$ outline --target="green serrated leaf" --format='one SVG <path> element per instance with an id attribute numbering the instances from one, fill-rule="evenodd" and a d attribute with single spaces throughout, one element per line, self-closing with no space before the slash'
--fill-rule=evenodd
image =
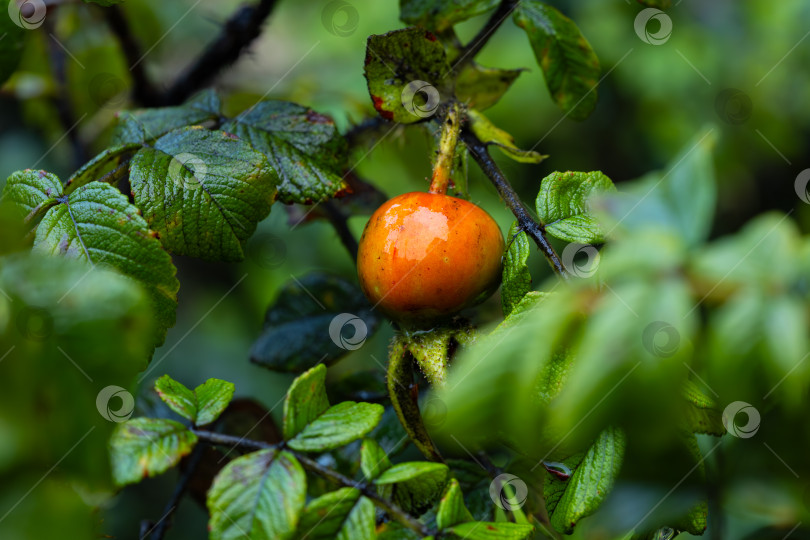
<path id="1" fill-rule="evenodd" d="M 256 228 L 258 222 L 267 216 L 276 197 L 278 178 L 264 156 L 252 149 L 248 142 L 221 131 L 210 131 L 197 126 L 173 131 L 157 140 L 152 147 L 144 148 L 135 155 L 130 163 L 130 181 L 135 202 L 152 228 L 159 233 L 162 242 L 167 249 L 175 253 L 213 260 L 235 261 L 244 258 L 244 245 Z"/>
<path id="2" fill-rule="evenodd" d="M 360 456 L 361 458 L 361 469 L 366 480 L 372 481 L 385 471 L 391 467 L 391 463 L 386 453 L 379 443 L 373 439 L 364 439 L 361 446 Z"/>
<path id="3" fill-rule="evenodd" d="M 446 530 L 455 537 L 470 540 L 521 540 L 530 538 L 534 530 L 534 525 L 503 522 L 469 522 L 456 525 Z"/>
<path id="4" fill-rule="evenodd" d="M 708 502 L 702 501 L 693 506 L 689 511 L 682 519 L 678 520 L 673 524 L 678 531 L 683 531 L 695 536 L 702 536 L 705 532 L 708 526 Z"/>
<path id="5" fill-rule="evenodd" d="M 230 132 L 250 142 L 255 149 L 265 155 L 280 177 L 279 199 L 286 203 L 312 204 L 329 199 L 348 187 L 342 177 L 347 155 L 347 143 L 339 133 L 332 119 L 313 110 L 293 103 L 278 101 L 263 101 L 252 107 L 221 127 L 223 131 Z"/>
<path id="6" fill-rule="evenodd" d="M 554 172 L 543 179 L 536 200 L 536 207 L 538 215 L 548 234 L 569 242 L 589 243 L 603 243 L 605 239 L 605 232 L 591 212 L 588 199 L 599 194 L 616 191 L 612 181 L 600 171 L 586 172 Z"/>
<path id="7" fill-rule="evenodd" d="M 326 366 L 319 364 L 296 378 L 288 389 L 284 404 L 283 423 L 283 432 L 285 440 L 292 439 L 302 431 L 309 424 L 329 408 L 329 403 L 325 388 Z"/>
<path id="8" fill-rule="evenodd" d="M 550 296 L 550 293 L 539 291 L 529 291 L 522 297 L 518 303 L 513 305 L 512 309 L 506 317 L 493 331 L 491 335 L 495 336 L 501 334 L 521 322 L 525 317 L 529 313 L 540 306 L 542 300 Z"/>
<path id="9" fill-rule="evenodd" d="M 396 464 L 382 473 L 373 483 L 379 486 L 394 485 L 393 494 L 393 500 L 405 510 L 419 515 L 431 507 L 442 493 L 446 484 L 449 468 L 442 463 L 422 462 L 406 462 L 404 463 Z"/>
<path id="10" fill-rule="evenodd" d="M 232 383 L 216 379 L 209 379 L 193 391 L 165 374 L 156 381 L 155 388 L 161 399 L 175 412 L 199 426 L 210 424 L 222 413 L 230 402 L 234 392 L 234 387 Z"/>
<path id="11" fill-rule="evenodd" d="M 515 23 L 526 31 L 539 66 L 543 71 L 546 83 L 552 98 L 572 119 L 581 120 L 587 117 L 595 107 L 597 100 L 596 86 L 600 75 L 600 65 L 597 56 L 574 22 L 554 8 L 536 0 L 524 0 L 517 5 L 514 14 Z"/>
<path id="12" fill-rule="evenodd" d="M 527 234 L 518 228 L 518 224 L 516 220 L 510 228 L 507 238 L 508 248 L 504 256 L 504 261 L 501 292 L 504 316 L 508 316 L 531 288 L 531 277 L 528 267 L 527 262 L 530 251 L 530 246 Z"/>
<path id="13" fill-rule="evenodd" d="M 545 499 L 546 507 L 550 517 L 561 501 L 570 480 L 566 480 L 547 474 L 544 478 L 543 494 Z M 572 472 L 576 470 L 583 461 L 586 452 L 582 451 L 571 455 L 557 463 L 565 467 Z M 570 529 L 573 530 L 573 524 Z"/>
<path id="14" fill-rule="evenodd" d="M 695 383 L 690 380 L 684 382 L 681 391 L 682 395 L 688 402 L 696 407 L 703 409 L 717 408 L 716 402 L 702 391 Z"/>
<path id="15" fill-rule="evenodd" d="M 461 523 L 473 521 L 473 517 L 465 505 L 463 495 L 458 480 L 452 477 L 440 501 L 436 517 L 436 523 L 439 529 L 442 530 Z"/>
<path id="16" fill-rule="evenodd" d="M 116 485 L 121 486 L 138 482 L 147 477 L 151 477 L 161 473 L 178 464 L 181 458 L 189 453 L 197 442 L 197 436 L 181 423 L 166 419 L 136 418 L 118 425 L 110 440 L 110 448 L 113 476 Z"/>
<path id="17" fill-rule="evenodd" d="M 175 412 L 181 416 L 193 422 L 196 416 L 197 410 L 197 398 L 193 391 L 189 389 L 184 385 L 174 380 L 167 373 L 156 380 L 154 387 L 160 398 L 164 402 Z"/>
<path id="18" fill-rule="evenodd" d="M 179 283 L 175 276 L 176 270 L 169 255 L 163 250 L 160 242 L 150 230 L 136 207 L 130 204 L 125 196 L 116 189 L 106 184 L 95 182 L 79 188 L 69 195 L 59 199 L 59 203 L 48 211 L 36 231 L 34 249 L 38 252 L 84 260 L 94 265 L 110 265 L 142 284 L 151 297 L 156 317 L 159 323 L 155 340 L 158 345 L 164 341 L 166 330 L 174 325 Z"/>
<path id="19" fill-rule="evenodd" d="M 691 508 L 687 515 L 681 520 L 676 521 L 675 526 L 679 531 L 684 531 L 695 536 L 702 536 L 705 532 L 708 526 L 708 503 L 705 501 L 701 501 Z"/>
<path id="20" fill-rule="evenodd" d="M 209 424 L 215 421 L 227 407 L 232 400 L 235 389 L 234 383 L 212 378 L 195 388 L 194 392 L 197 400 L 197 412 L 195 424 L 201 426 Z"/>
<path id="21" fill-rule="evenodd" d="M 549 361 L 540 373 L 537 381 L 538 395 L 542 403 L 550 403 L 553 398 L 561 392 L 568 375 L 573 365 L 574 359 L 568 350 L 559 351 L 552 355 Z"/>
<path id="22" fill-rule="evenodd" d="M 256 540 L 284 540 L 293 538 L 306 500 L 306 475 L 299 462 L 288 452 L 273 450 L 263 450 L 242 456 L 228 463 L 216 476 L 207 494 L 207 506 L 211 517 L 208 526 L 211 540 L 235 540 L 247 537 Z"/>
<path id="23" fill-rule="evenodd" d="M 458 459 L 448 459 L 447 463 L 450 468 L 453 478 L 458 481 L 465 498 L 465 504 L 477 521 L 486 521 L 492 519 L 493 506 L 489 491 L 492 479 L 486 470 L 470 460 Z"/>
<path id="24" fill-rule="evenodd" d="M 20 217 L 38 214 L 57 203 L 57 198 L 62 195 L 62 185 L 60 180 L 57 176 L 42 170 L 27 170 L 13 172 L 7 180 L 3 192 L 3 200 L 9 202 L 18 210 Z"/>
<path id="25" fill-rule="evenodd" d="M 384 409 L 380 404 L 358 403 L 348 401 L 334 405 L 321 414 L 311 422 L 293 438 L 288 441 L 288 446 L 294 450 L 303 451 L 314 451 L 318 452 L 336 449 L 364 436 L 378 424 Z"/>
<path id="26" fill-rule="evenodd" d="M 0 41 L 0 85 L 1 87 L 17 68 L 22 57 L 24 45 L 25 32 L 23 24 L 18 25 L 12 20 L 11 16 L 18 16 L 22 18 L 18 11 L 12 14 L 11 6 L 9 5 L 8 17 L 4 12 L 0 18 L 0 36 L 4 36 Z"/>
<path id="27" fill-rule="evenodd" d="M 172 131 L 188 126 L 201 124 L 205 122 L 218 119 L 220 114 L 220 99 L 213 90 L 205 90 L 182 105 L 170 107 L 142 109 L 130 111 L 121 111 L 118 116 L 118 123 L 112 134 L 111 146 L 115 146 L 153 141 Z"/>
<path id="28" fill-rule="evenodd" d="M 417 461 L 394 464 L 373 482 L 378 485 L 401 483 L 425 477 L 439 480 L 443 489 L 444 487 L 444 479 L 447 475 L 448 469 L 445 464 L 440 463 Z"/>
<path id="29" fill-rule="evenodd" d="M 461 101 L 466 103 L 469 108 L 484 110 L 494 105 L 506 92 L 517 78 L 524 70 L 520 69 L 504 69 L 483 67 L 473 62 L 463 68 L 456 79 L 455 88 L 456 97 Z"/>
<path id="30" fill-rule="evenodd" d="M 69 177 L 65 184 L 65 193 L 70 193 L 79 187 L 93 181 L 100 179 L 103 170 L 129 153 L 133 153 L 143 146 L 139 143 L 132 143 L 128 144 L 117 145 L 106 149 L 87 162 Z"/>
<path id="31" fill-rule="evenodd" d="M 518 162 L 525 163 L 538 163 L 545 159 L 547 156 L 531 150 L 522 150 L 516 146 L 511 135 L 493 124 L 482 114 L 474 110 L 468 110 L 468 116 L 471 127 L 476 136 L 483 142 L 489 145 L 493 145 L 502 151 L 505 155 Z"/>
<path id="32" fill-rule="evenodd" d="M 303 277 L 293 279 L 282 288 L 276 300 L 266 312 L 264 330 L 251 348 L 251 361 L 275 371 L 301 372 L 318 363 L 330 365 L 363 345 L 364 341 L 377 329 L 380 319 L 373 311 L 357 285 L 335 276 L 319 273 L 312 273 Z"/>
<path id="33" fill-rule="evenodd" d="M 725 434 L 726 430 L 722 420 L 722 412 L 711 398 L 701 391 L 697 385 L 691 381 L 685 381 L 682 387 L 682 394 L 686 400 L 684 417 L 686 424 L 688 430 L 693 433 L 712 434 L 710 435 L 720 436 Z"/>
<path id="34" fill-rule="evenodd" d="M 383 118 L 406 124 L 420 121 L 433 116 L 442 100 L 449 95 L 447 87 L 452 78 L 446 76 L 450 70 L 443 46 L 433 34 L 420 28 L 408 28 L 379 35 L 372 35 L 368 38 L 365 61 L 365 74 L 370 95 L 375 108 Z"/>
<path id="35" fill-rule="evenodd" d="M 551 475 L 545 477 L 543 489 L 551 524 L 556 530 L 570 535 L 578 521 L 592 514 L 605 499 L 612 488 L 621 467 L 625 445 L 625 438 L 623 432 L 617 428 L 607 428 L 597 438 L 591 447 L 586 452 L 575 455 L 562 461 L 573 473 L 568 480 L 561 480 Z"/>
<path id="36" fill-rule="evenodd" d="M 418 25 L 439 32 L 449 29 L 458 23 L 489 11 L 498 5 L 499 0 L 400 0 L 400 19 L 409 24 Z"/>
<path id="37" fill-rule="evenodd" d="M 316 498 L 309 503 L 301 517 L 296 536 L 301 539 L 314 540 L 371 540 L 376 538 L 375 529 L 375 511 L 374 504 L 367 498 L 362 496 L 359 489 L 345 487 Z"/>

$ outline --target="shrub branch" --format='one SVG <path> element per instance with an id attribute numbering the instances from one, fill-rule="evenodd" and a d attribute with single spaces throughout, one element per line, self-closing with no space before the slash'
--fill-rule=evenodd
<path id="1" fill-rule="evenodd" d="M 220 34 L 166 92 L 163 98 L 164 105 L 174 105 L 182 103 L 185 99 L 206 86 L 221 70 L 237 61 L 243 50 L 260 35 L 262 25 L 274 8 L 277 0 L 260 0 L 259 4 L 248 6 L 242 6 L 225 23 Z"/>
<path id="2" fill-rule="evenodd" d="M 533 219 L 510 183 L 488 152 L 487 145 L 483 142 L 469 129 L 464 129 L 461 136 L 473 158 L 493 184 L 501 197 L 517 219 L 519 227 L 529 235 L 537 245 L 548 261 L 555 273 L 567 280 L 569 276 L 557 254 L 546 237 L 544 226 Z"/>
<path id="3" fill-rule="evenodd" d="M 159 106 L 160 98 L 159 93 L 146 74 L 143 62 L 143 53 L 140 45 L 132 32 L 125 14 L 118 5 L 112 5 L 101 9 L 108 26 L 119 42 L 133 79 L 133 97 L 134 101 L 144 106 Z"/>
<path id="4" fill-rule="evenodd" d="M 181 474 L 170 499 L 167 503 L 160 521 L 153 527 L 154 531 L 151 536 L 152 540 L 163 540 L 166 533 L 171 526 L 172 517 L 187 489 L 188 485 L 198 466 L 203 453 L 204 446 L 198 445 L 194 450 L 189 457 L 185 469 Z"/>
<path id="5" fill-rule="evenodd" d="M 356 261 L 359 247 L 358 242 L 354 235 L 348 227 L 347 217 L 338 205 L 331 200 L 323 202 L 323 208 L 327 215 L 329 221 L 335 230 L 342 243 L 350 255 L 353 261 Z"/>
<path id="6" fill-rule="evenodd" d="M 469 64 L 486 44 L 495 32 L 517 6 L 519 0 L 501 0 L 499 6 L 492 14 L 490 18 L 476 35 L 460 52 L 453 69 L 457 73 L 464 67 Z"/>
<path id="7" fill-rule="evenodd" d="M 434 533 L 424 524 L 419 521 L 392 501 L 378 494 L 373 485 L 360 481 L 356 481 L 334 470 L 324 466 L 305 455 L 285 447 L 283 443 L 275 444 L 201 430 L 193 430 L 199 440 L 206 443 L 240 448 L 249 450 L 282 449 L 293 454 L 303 467 L 320 476 L 344 487 L 356 488 L 366 497 L 393 519 L 424 537 L 430 536 Z"/>
<path id="8" fill-rule="evenodd" d="M 45 19 L 46 28 L 52 39 L 47 41 L 51 71 L 60 88 L 54 100 L 58 118 L 72 147 L 74 161 L 76 165 L 83 163 L 88 157 L 88 152 L 80 136 L 77 128 L 81 118 L 77 118 L 71 101 L 67 83 L 66 64 L 66 53 L 58 44 L 54 35 L 55 29 L 55 24 L 52 19 Z"/>

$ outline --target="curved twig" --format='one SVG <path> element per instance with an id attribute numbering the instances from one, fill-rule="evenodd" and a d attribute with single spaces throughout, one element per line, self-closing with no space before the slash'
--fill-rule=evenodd
<path id="1" fill-rule="evenodd" d="M 453 71 L 457 73 L 464 67 L 469 64 L 486 44 L 494 33 L 512 12 L 518 4 L 518 0 L 501 0 L 499 6 L 492 14 L 490 18 L 472 40 L 461 50 L 453 67 Z"/>
<path id="2" fill-rule="evenodd" d="M 60 89 L 54 98 L 54 102 L 59 120 L 71 145 L 73 160 L 77 166 L 88 159 L 88 151 L 77 130 L 78 124 L 85 117 L 77 118 L 67 89 L 66 58 L 65 51 L 54 34 L 55 30 L 54 19 L 45 18 L 46 29 L 50 36 L 48 47 L 51 71 Z"/>
<path id="3" fill-rule="evenodd" d="M 175 105 L 181 103 L 187 98 L 207 85 L 224 68 L 236 62 L 243 50 L 260 35 L 262 25 L 274 8 L 277 0 L 261 0 L 258 4 L 251 6 L 242 6 L 225 24 L 220 34 L 166 92 L 163 98 L 164 105 Z"/>
<path id="4" fill-rule="evenodd" d="M 162 540 L 168 530 L 171 526 L 172 516 L 176 510 L 187 488 L 189 481 L 195 472 L 203 453 L 205 446 L 199 445 L 193 451 L 189 458 L 186 468 L 182 473 L 175 487 L 175 489 L 170 499 L 165 506 L 164 512 L 159 522 L 153 526 L 152 540 Z"/>
<path id="5" fill-rule="evenodd" d="M 366 497 L 393 519 L 424 537 L 434 534 L 429 528 L 401 508 L 395 503 L 380 495 L 373 486 L 365 482 L 354 480 L 334 470 L 324 466 L 308 457 L 285 447 L 283 443 L 279 444 L 273 444 L 201 430 L 193 430 L 199 440 L 211 444 L 218 444 L 233 447 L 239 447 L 252 450 L 273 449 L 283 449 L 293 454 L 303 467 L 327 479 L 344 487 L 356 488 Z"/>
<path id="6" fill-rule="evenodd" d="M 347 217 L 339 207 L 331 199 L 321 204 L 326 213 L 329 221 L 335 230 L 342 243 L 350 255 L 353 261 L 356 261 L 359 247 L 358 242 L 354 235 L 348 227 Z"/>
<path id="7" fill-rule="evenodd" d="M 535 221 L 531 216 L 523 203 L 503 173 L 488 152 L 487 145 L 483 142 L 469 129 L 463 129 L 461 137 L 469 150 L 470 154 L 493 184 L 504 202 L 510 209 L 517 220 L 519 227 L 531 237 L 540 249 L 555 272 L 563 279 L 568 279 L 569 275 L 557 254 L 547 239 L 543 225 Z"/>
<path id="8" fill-rule="evenodd" d="M 130 70 L 133 81 L 133 87 L 132 96 L 135 102 L 144 106 L 157 106 L 160 100 L 159 93 L 147 75 L 142 61 L 144 56 L 139 43 L 134 35 L 123 11 L 118 5 L 112 5 L 101 9 L 107 24 L 120 43 L 121 48 Z"/>
<path id="9" fill-rule="evenodd" d="M 332 481 L 345 487 L 355 487 L 366 497 L 371 500 L 388 515 L 401 524 L 417 532 L 423 537 L 429 536 L 433 534 L 427 526 L 413 517 L 393 502 L 379 495 L 373 487 L 364 482 L 356 482 L 336 471 L 322 466 L 316 461 L 306 456 L 296 453 L 296 457 L 304 467 Z"/>
<path id="10" fill-rule="evenodd" d="M 368 118 L 357 124 L 349 128 L 343 135 L 349 148 L 353 148 L 359 145 L 369 134 L 384 130 L 388 132 L 391 128 L 388 126 L 394 126 L 392 122 L 379 116 L 374 116 Z"/>

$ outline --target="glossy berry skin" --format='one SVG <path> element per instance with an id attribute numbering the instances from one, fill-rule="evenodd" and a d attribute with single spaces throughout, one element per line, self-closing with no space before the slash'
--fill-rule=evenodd
<path id="1" fill-rule="evenodd" d="M 360 241 L 357 264 L 360 284 L 364 293 L 373 305 L 394 319 L 409 325 L 428 324 L 483 301 L 494 292 L 500 281 L 504 248 L 503 236 L 496 222 L 481 208 L 465 200 L 442 194 L 418 192 L 411 192 L 392 198 L 375 211 L 367 224 Z"/>

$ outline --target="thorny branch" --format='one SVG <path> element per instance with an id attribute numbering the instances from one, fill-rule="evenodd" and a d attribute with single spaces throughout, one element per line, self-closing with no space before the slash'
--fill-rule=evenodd
<path id="1" fill-rule="evenodd" d="M 523 203 L 501 170 L 489 154 L 486 144 L 479 139 L 470 129 L 463 129 L 461 137 L 469 150 L 470 154 L 493 184 L 504 202 L 510 209 L 517 220 L 519 227 L 529 235 L 540 249 L 555 272 L 564 279 L 568 279 L 569 275 L 557 254 L 547 239 L 543 225 L 535 221 L 531 216 Z"/>
<path id="2" fill-rule="evenodd" d="M 262 25 L 275 6 L 277 0 L 260 0 L 259 4 L 240 7 L 236 12 L 224 25 L 219 35 L 166 92 L 162 100 L 165 105 L 175 105 L 181 103 L 187 98 L 207 85 L 224 68 L 236 62 L 243 50 L 260 35 Z"/>

